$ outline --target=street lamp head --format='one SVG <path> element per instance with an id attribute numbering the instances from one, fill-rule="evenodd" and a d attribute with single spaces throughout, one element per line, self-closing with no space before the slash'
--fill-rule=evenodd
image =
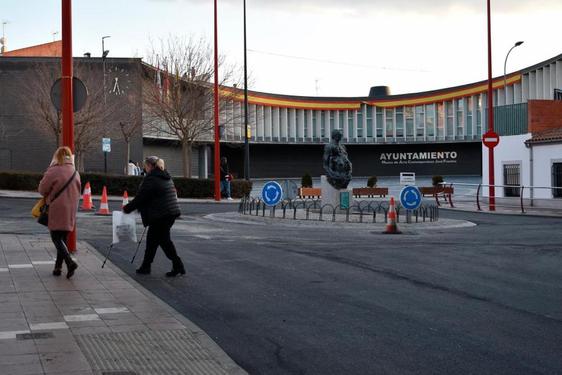
<path id="1" fill-rule="evenodd" d="M 108 38 L 112 37 L 108 35 L 107 36 L 103 36 L 102 39 L 102 40 Z"/>
<path id="2" fill-rule="evenodd" d="M 519 41 L 515 43 L 515 47 L 517 47 L 523 44 L 525 42 L 523 41 Z"/>

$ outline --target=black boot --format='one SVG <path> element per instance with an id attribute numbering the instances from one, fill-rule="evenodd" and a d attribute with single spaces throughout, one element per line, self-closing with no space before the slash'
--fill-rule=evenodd
<path id="1" fill-rule="evenodd" d="M 69 279 L 73 276 L 75 271 L 78 267 L 77 263 L 75 263 L 68 255 L 68 258 L 66 262 L 67 266 L 67 276 L 66 274 L 67 279 Z"/>
<path id="2" fill-rule="evenodd" d="M 179 257 L 178 257 L 176 261 L 174 261 L 172 270 L 171 271 L 166 273 L 167 278 L 168 277 L 174 277 L 178 275 L 178 274 L 185 275 L 186 273 L 183 263 Z"/>
<path id="3" fill-rule="evenodd" d="M 142 264 L 136 271 L 137 274 L 148 275 L 151 273 L 151 265 L 143 262 Z"/>
<path id="4" fill-rule="evenodd" d="M 55 266 L 54 270 L 52 272 L 53 276 L 61 276 L 62 272 L 62 267 L 59 267 Z"/>

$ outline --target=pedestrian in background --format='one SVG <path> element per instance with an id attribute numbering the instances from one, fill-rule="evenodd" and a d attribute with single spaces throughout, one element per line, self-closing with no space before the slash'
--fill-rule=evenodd
<path id="1" fill-rule="evenodd" d="M 140 174 L 138 168 L 132 160 L 129 160 L 127 167 L 127 174 L 131 176 L 132 175 L 138 175 Z"/>
<path id="2" fill-rule="evenodd" d="M 172 262 L 172 270 L 166 273 L 166 277 L 174 277 L 179 274 L 184 275 L 186 272 L 182 260 L 178 255 L 174 244 L 171 239 L 170 231 L 175 221 L 181 214 L 174 185 L 171 177 L 165 169 L 165 161 L 155 156 L 145 158 L 145 165 L 146 175 L 141 183 L 134 199 L 123 207 L 123 212 L 129 213 L 137 209 L 140 213 L 144 227 L 148 227 L 146 248 L 142 265 L 135 272 L 139 274 L 151 274 L 151 268 L 158 246 L 162 247 L 165 254 Z"/>
<path id="3" fill-rule="evenodd" d="M 48 228 L 53 242 L 57 251 L 57 255 L 53 272 L 53 276 L 60 276 L 62 272 L 62 265 L 65 261 L 67 268 L 67 278 L 71 278 L 78 266 L 72 259 L 68 250 L 67 241 L 68 234 L 75 228 L 76 217 L 80 196 L 81 186 L 80 177 L 75 168 L 74 163 L 74 157 L 69 147 L 59 147 L 54 154 L 52 160 L 41 181 L 38 188 L 39 193 L 45 198 L 46 203 L 49 207 L 48 222 Z"/>
<path id="4" fill-rule="evenodd" d="M 145 170 L 141 162 L 137 162 L 136 165 L 138 171 L 140 176 L 145 176 L 146 174 Z"/>
<path id="5" fill-rule="evenodd" d="M 230 181 L 232 177 L 231 177 L 229 169 L 228 162 L 226 157 L 222 157 L 221 160 L 220 166 L 220 170 L 221 176 L 220 175 L 221 189 L 221 194 L 227 198 L 227 200 L 232 200 L 231 195 L 231 190 Z"/>

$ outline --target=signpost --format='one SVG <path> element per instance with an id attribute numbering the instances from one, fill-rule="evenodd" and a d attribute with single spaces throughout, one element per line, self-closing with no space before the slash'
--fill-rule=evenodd
<path id="1" fill-rule="evenodd" d="M 484 134 L 482 138 L 483 140 L 484 145 L 490 149 L 494 148 L 495 147 L 499 144 L 499 138 L 498 134 L 491 130 Z"/>
<path id="2" fill-rule="evenodd" d="M 107 153 L 111 152 L 111 139 L 109 138 L 102 138 L 102 150 L 104 154 L 104 173 L 107 174 Z"/>
<path id="3" fill-rule="evenodd" d="M 280 202 L 283 196 L 283 192 L 282 188 L 280 184 L 274 181 L 269 181 L 263 186 L 262 191 L 262 199 L 264 203 L 268 206 L 274 206 Z"/>
<path id="4" fill-rule="evenodd" d="M 77 77 L 73 77 L 72 91 L 73 93 L 73 112 L 77 112 L 81 110 L 85 104 L 88 94 L 87 88 L 83 82 Z M 50 95 L 51 101 L 54 106 L 58 111 L 62 111 L 61 99 L 62 89 L 62 79 L 58 78 L 53 84 L 50 91 Z"/>
<path id="5" fill-rule="evenodd" d="M 417 209 L 421 205 L 422 199 L 422 194 L 416 186 L 406 186 L 401 190 L 400 195 L 400 202 L 402 206 L 408 210 L 413 210 Z"/>

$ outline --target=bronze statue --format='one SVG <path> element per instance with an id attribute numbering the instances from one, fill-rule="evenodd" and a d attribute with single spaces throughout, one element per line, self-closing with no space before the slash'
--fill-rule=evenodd
<path id="1" fill-rule="evenodd" d="M 334 129 L 331 134 L 331 142 L 324 147 L 323 164 L 325 172 L 326 172 L 327 180 L 335 189 L 346 189 L 352 177 L 351 173 L 352 171 L 352 163 L 349 161 L 345 146 L 339 144 L 342 138 L 342 134 L 340 130 Z"/>

